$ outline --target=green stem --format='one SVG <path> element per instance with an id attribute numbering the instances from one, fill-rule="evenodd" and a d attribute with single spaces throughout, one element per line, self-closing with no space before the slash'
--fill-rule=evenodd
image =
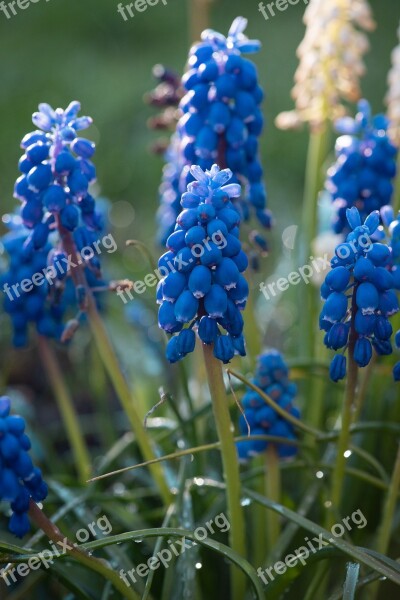
<path id="1" fill-rule="evenodd" d="M 358 393 L 357 394 L 356 403 L 353 421 L 357 422 L 360 416 L 363 406 L 365 398 L 369 388 L 371 376 L 375 368 L 377 360 L 377 356 L 375 352 L 374 352 L 370 362 L 367 366 L 363 371 L 363 376 L 361 379 Z"/>
<path id="2" fill-rule="evenodd" d="M 279 457 L 275 445 L 269 443 L 265 456 L 266 465 L 265 480 L 265 487 L 266 495 L 270 500 L 279 504 L 281 503 L 281 482 L 279 462 Z M 276 544 L 280 534 L 280 518 L 279 514 L 273 511 L 267 511 L 268 534 L 269 546 L 269 551 L 272 552 Z"/>
<path id="3" fill-rule="evenodd" d="M 300 242 L 299 255 L 300 267 L 307 263 L 312 252 L 312 242 L 317 234 L 317 210 L 318 196 L 322 186 L 322 166 L 325 158 L 328 138 L 328 126 L 325 124 L 322 130 L 310 133 L 309 144 L 306 167 L 304 195 L 301 222 L 302 226 L 299 238 Z M 317 312 L 317 298 L 313 284 L 300 287 L 300 306 L 302 306 L 302 317 L 300 323 L 300 355 L 304 357 L 313 357 L 315 349 L 314 341 L 316 330 L 315 316 Z"/>
<path id="4" fill-rule="evenodd" d="M 399 446 L 390 484 L 382 514 L 382 520 L 379 529 L 376 547 L 376 551 L 384 555 L 387 554 L 392 530 L 392 525 L 397 504 L 400 485 L 400 444 Z M 370 592 L 371 590 L 370 598 L 373 600 L 377 597 L 379 589 L 380 582 L 378 581 L 371 585 Z"/>
<path id="5" fill-rule="evenodd" d="M 118 361 L 102 321 L 93 302 L 91 302 L 87 312 L 95 340 L 101 357 L 106 370 L 130 422 L 136 438 L 139 447 L 146 461 L 151 460 L 155 458 L 155 453 L 147 433 L 143 425 L 142 420 L 136 409 L 134 401 L 125 378 L 121 372 Z M 159 488 L 159 490 L 165 504 L 169 504 L 171 498 L 170 491 L 164 478 L 163 472 L 159 464 L 153 464 L 149 467 Z"/>
<path id="6" fill-rule="evenodd" d="M 38 336 L 38 346 L 42 361 L 54 392 L 54 395 L 65 425 L 67 435 L 73 452 L 76 469 L 79 475 L 80 482 L 84 484 L 91 475 L 91 459 L 80 427 L 79 420 L 74 407 L 73 402 L 68 389 L 65 383 L 63 375 L 53 350 L 50 346 L 46 338 L 42 336 Z"/>
<path id="7" fill-rule="evenodd" d="M 117 590 L 122 594 L 122 597 L 131 600 L 139 600 L 137 593 L 126 585 L 115 571 L 109 567 L 105 561 L 89 555 L 78 548 L 61 533 L 57 526 L 52 523 L 40 508 L 31 499 L 29 511 L 29 516 L 51 541 L 60 546 L 66 549 L 66 553 L 83 565 L 91 570 L 96 572 L 112 583 Z"/>
<path id="8" fill-rule="evenodd" d="M 197 42 L 200 38 L 201 32 L 209 27 L 210 15 L 209 16 L 212 0 L 190 0 L 190 33 L 192 42 Z"/>
<path id="9" fill-rule="evenodd" d="M 240 475 L 236 449 L 234 442 L 233 431 L 220 362 L 213 355 L 213 347 L 209 345 L 203 345 L 204 357 L 217 431 L 221 445 L 221 449 L 224 477 L 226 485 L 228 516 L 231 526 L 229 531 L 230 537 L 230 544 L 233 550 L 242 557 L 246 557 L 244 518 L 240 498 Z M 245 580 L 242 573 L 233 568 L 231 572 L 231 579 L 232 599 L 241 600 L 245 597 Z"/>
<path id="10" fill-rule="evenodd" d="M 257 540 L 257 543 L 253 545 L 252 552 L 252 565 L 263 565 L 267 557 L 267 537 L 268 533 L 267 524 L 267 515 L 265 509 L 260 504 L 255 504 L 252 508 L 251 516 L 252 522 L 252 533 L 253 539 Z M 261 476 L 256 479 L 254 486 L 255 491 L 261 495 L 264 495 L 265 491 L 265 459 L 263 455 L 260 455 L 254 458 L 254 469 L 260 468 L 262 472 Z"/>
<path id="11" fill-rule="evenodd" d="M 389 546 L 390 536 L 392 524 L 398 498 L 400 483 L 400 444 L 399 447 L 395 464 L 386 499 L 381 526 L 380 526 L 376 548 L 376 550 L 382 554 L 386 554 Z"/>
<path id="12" fill-rule="evenodd" d="M 247 350 L 247 354 L 249 361 L 249 369 L 253 372 L 256 362 L 256 357 L 260 354 L 262 341 L 261 340 L 261 334 L 257 323 L 255 311 L 254 294 L 250 293 L 244 312 L 244 333 L 246 341 Z M 246 275 L 250 290 L 252 289 L 252 278 L 250 270 Z"/>
<path id="13" fill-rule="evenodd" d="M 119 363 L 102 320 L 99 315 L 93 295 L 87 283 L 84 271 L 77 253 L 76 246 L 71 233 L 58 224 L 59 231 L 64 249 L 67 255 L 72 258 L 76 267 L 71 269 L 71 274 L 76 290 L 80 287 L 85 289 L 85 301 L 82 309 L 86 311 L 92 331 L 101 359 L 133 429 L 139 447 L 146 461 L 154 459 L 155 453 L 138 411 L 126 380 L 120 369 Z M 155 481 L 165 504 L 169 504 L 171 496 L 161 468 L 159 464 L 153 464 L 150 468 Z"/>
<path id="14" fill-rule="evenodd" d="M 353 418 L 353 412 L 355 407 L 356 391 L 358 375 L 358 367 L 354 360 L 354 349 L 357 336 L 354 326 L 356 307 L 355 299 L 356 295 L 356 290 L 354 290 L 352 299 L 351 318 L 351 329 L 349 338 L 348 353 L 348 364 L 346 385 L 342 410 L 341 427 L 337 447 L 337 456 L 332 478 L 332 492 L 331 496 L 332 508 L 332 516 L 339 508 L 342 494 L 343 482 L 345 474 L 346 457 L 344 455 L 348 449 L 350 441 L 350 428 Z"/>

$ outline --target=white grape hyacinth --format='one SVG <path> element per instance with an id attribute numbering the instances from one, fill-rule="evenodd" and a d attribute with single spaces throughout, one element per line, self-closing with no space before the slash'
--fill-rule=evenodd
<path id="1" fill-rule="evenodd" d="M 400 147 L 400 25 L 398 31 L 399 44 L 393 49 L 391 57 L 392 63 L 392 67 L 388 75 L 388 91 L 385 100 L 387 107 L 387 114 L 390 121 L 389 134 L 394 144 Z"/>
<path id="2" fill-rule="evenodd" d="M 324 127 L 327 120 L 333 121 L 347 112 L 343 102 L 355 102 L 361 97 L 360 78 L 366 73 L 363 58 L 370 45 L 365 31 L 372 31 L 376 26 L 367 0 L 311 0 L 304 14 L 304 22 L 306 26 L 306 33 L 297 51 L 300 63 L 294 77 L 295 83 L 292 93 L 295 104 L 295 110 L 281 113 L 276 117 L 276 126 L 282 129 L 291 129 L 299 127 L 303 123 L 308 123 L 312 130 L 319 130 Z"/>

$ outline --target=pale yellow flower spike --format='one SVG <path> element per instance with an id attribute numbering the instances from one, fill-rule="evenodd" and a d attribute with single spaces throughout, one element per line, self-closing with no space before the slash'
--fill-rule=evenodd
<path id="1" fill-rule="evenodd" d="M 367 0 L 311 0 L 304 14 L 304 22 L 306 26 L 306 34 L 297 51 L 300 62 L 294 78 L 295 84 L 292 93 L 296 110 L 279 114 L 276 120 L 276 126 L 284 130 L 298 127 L 303 123 L 308 123 L 313 130 L 321 129 L 327 120 L 334 120 L 346 113 L 344 102 L 356 102 L 361 96 L 359 80 L 365 73 L 363 58 L 369 47 L 368 39 L 364 31 L 373 31 L 375 24 Z"/>
<path id="2" fill-rule="evenodd" d="M 389 135 L 396 146 L 400 146 L 400 42 L 394 49 L 391 56 L 392 62 L 392 67 L 388 75 L 388 92 L 385 99 L 387 107 L 387 114 L 390 121 Z M 400 25 L 398 31 L 399 43 L 400 41 Z"/>

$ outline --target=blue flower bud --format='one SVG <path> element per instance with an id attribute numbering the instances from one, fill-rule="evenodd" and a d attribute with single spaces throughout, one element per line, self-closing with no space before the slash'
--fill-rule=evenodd
<path id="1" fill-rule="evenodd" d="M 184 329 L 174 338 L 172 338 L 177 340 L 177 347 L 179 352 L 183 355 L 185 355 L 194 351 L 196 341 L 195 332 L 191 329 Z"/>
<path id="2" fill-rule="evenodd" d="M 212 283 L 212 276 L 210 270 L 206 267 L 202 265 L 197 265 L 189 275 L 188 284 L 189 289 L 195 298 L 201 298 L 207 294 L 210 291 Z"/>
<path id="3" fill-rule="evenodd" d="M 235 350 L 232 339 L 230 335 L 219 335 L 215 343 L 213 352 L 215 357 L 220 360 L 225 364 L 229 363 L 235 354 Z"/>
<path id="4" fill-rule="evenodd" d="M 186 277 L 182 273 L 178 272 L 170 272 L 165 278 L 162 283 L 162 291 L 163 299 L 172 302 L 176 301 L 177 299 L 184 290 L 186 286 Z"/>
<path id="5" fill-rule="evenodd" d="M 207 294 L 204 299 L 204 307 L 207 312 L 210 316 L 214 318 L 223 317 L 227 309 L 228 305 L 228 300 L 227 295 L 225 291 L 221 286 L 217 284 L 213 284 L 210 290 Z"/>
<path id="6" fill-rule="evenodd" d="M 329 371 L 332 381 L 337 382 L 345 377 L 346 373 L 346 357 L 342 355 L 338 354 L 334 356 L 331 362 Z"/>
<path id="7" fill-rule="evenodd" d="M 396 294 L 392 290 L 388 290 L 380 294 L 379 299 L 379 309 L 383 315 L 383 316 L 387 317 L 391 316 L 395 314 L 399 311 L 399 306 Z"/>
<path id="8" fill-rule="evenodd" d="M 356 299 L 357 307 L 361 310 L 363 314 L 373 314 L 378 307 L 380 300 L 379 294 L 375 286 L 372 283 L 366 282 L 360 284 L 357 289 L 356 295 Z"/>
<path id="9" fill-rule="evenodd" d="M 348 298 L 342 293 L 334 292 L 330 294 L 325 303 L 323 310 L 323 316 L 325 320 L 335 323 L 343 319 L 347 313 L 348 305 Z"/>
<path id="10" fill-rule="evenodd" d="M 393 373 L 394 381 L 400 381 L 400 361 L 398 362 L 397 362 L 393 368 Z"/>
<path id="11" fill-rule="evenodd" d="M 375 318 L 374 331 L 375 336 L 381 340 L 389 340 L 393 332 L 393 328 L 389 321 L 384 316 L 378 316 Z"/>
<path id="12" fill-rule="evenodd" d="M 335 323 L 329 331 L 327 340 L 328 342 L 328 347 L 337 350 L 347 345 L 350 328 L 349 323 Z"/>
<path id="13" fill-rule="evenodd" d="M 374 243 L 371 249 L 368 253 L 368 257 L 371 262 L 376 266 L 380 266 L 386 264 L 386 263 L 390 257 L 390 251 L 389 247 L 383 244 L 379 243 Z"/>
<path id="14" fill-rule="evenodd" d="M 181 292 L 175 304 L 175 315 L 178 322 L 187 323 L 194 319 L 197 312 L 199 303 L 198 299 L 194 297 L 192 293 L 188 290 Z"/>
<path id="15" fill-rule="evenodd" d="M 328 273 L 326 277 L 325 282 L 328 286 L 336 292 L 343 292 L 346 288 L 349 283 L 350 279 L 350 274 L 348 269 L 342 266 L 339 266 Z"/>
<path id="16" fill-rule="evenodd" d="M 178 332 L 182 329 L 182 323 L 178 322 L 178 321 L 175 315 L 175 304 L 166 301 L 161 304 L 159 311 L 158 316 L 159 327 L 165 331 L 169 333 L 173 333 Z"/>
<path id="17" fill-rule="evenodd" d="M 66 194 L 63 188 L 59 185 L 50 185 L 46 190 L 43 195 L 43 202 L 48 210 L 51 212 L 59 212 L 65 207 L 66 203 Z"/>
<path id="18" fill-rule="evenodd" d="M 88 159 L 92 157 L 95 151 L 95 144 L 89 140 L 83 138 L 75 138 L 71 145 L 71 149 L 74 153 L 83 158 Z"/>
<path id="19" fill-rule="evenodd" d="M 354 359 L 359 367 L 364 367 L 368 365 L 372 357 L 372 349 L 371 342 L 366 338 L 361 337 L 356 340 L 354 351 Z"/>
<path id="20" fill-rule="evenodd" d="M 51 168 L 49 164 L 40 164 L 32 168 L 29 172 L 27 177 L 30 188 L 35 191 L 41 191 L 45 189 L 50 183 L 52 179 L 52 175 Z"/>

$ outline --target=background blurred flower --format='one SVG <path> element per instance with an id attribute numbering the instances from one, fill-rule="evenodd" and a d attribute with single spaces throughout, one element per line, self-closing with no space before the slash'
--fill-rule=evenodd
<path id="1" fill-rule="evenodd" d="M 205 170 L 210 169 L 215 161 L 222 168 L 227 167 L 233 172 L 233 181 L 243 185 L 244 195 L 234 201 L 241 210 L 244 221 L 249 219 L 251 207 L 263 227 L 270 228 L 272 215 L 266 210 L 266 193 L 263 182 L 263 171 L 258 154 L 259 139 L 263 126 L 263 117 L 259 107 L 265 95 L 258 82 L 257 69 L 251 61 L 243 57 L 242 53 L 257 52 L 260 47 L 260 42 L 247 39 L 243 32 L 247 24 L 247 19 L 239 17 L 234 20 L 227 37 L 212 30 L 206 30 L 201 34 L 202 41 L 192 46 L 189 53 L 188 68 L 182 79 L 182 83 L 185 93 L 180 103 L 182 114 L 166 155 L 168 162 L 164 170 L 163 179 L 160 189 L 160 208 L 157 215 L 160 226 L 159 237 L 163 243 L 173 230 L 179 209 L 180 195 L 193 179 L 189 166 L 196 164 Z"/>
<path id="2" fill-rule="evenodd" d="M 365 72 L 363 57 L 370 45 L 364 31 L 372 31 L 375 26 L 367 0 L 311 0 L 305 11 L 304 20 L 306 27 L 305 36 L 297 51 L 300 63 L 295 75 L 295 85 L 292 91 L 295 107 L 294 111 L 280 113 L 275 121 L 279 128 L 288 129 L 297 127 L 304 123 L 308 123 L 312 129 L 320 129 L 328 119 L 332 121 L 346 113 L 344 102 L 355 102 L 361 97 L 359 80 Z"/>
<path id="3" fill-rule="evenodd" d="M 289 370 L 281 354 L 276 350 L 271 349 L 259 356 L 255 376 L 252 382 L 261 389 L 281 407 L 296 418 L 300 418 L 300 411 L 293 404 L 297 391 L 296 385 L 289 380 Z M 265 400 L 254 390 L 249 389 L 243 397 L 241 402 L 244 412 L 239 421 L 240 435 L 247 435 L 250 427 L 250 435 L 270 435 L 294 440 L 296 437 L 293 425 L 279 415 L 273 408 L 266 404 Z M 250 440 L 237 442 L 239 457 L 243 459 L 247 459 L 265 451 L 270 443 L 263 440 Z M 296 455 L 298 450 L 296 446 L 282 443 L 274 443 L 280 458 L 287 458 Z"/>
<path id="4" fill-rule="evenodd" d="M 370 105 L 365 99 L 358 103 L 358 112 L 355 118 L 345 117 L 336 121 L 335 125 L 338 132 L 342 134 L 336 141 L 336 162 L 328 171 L 328 177 L 326 187 L 331 196 L 334 214 L 332 226 L 335 233 L 347 233 L 349 228 L 346 216 L 347 209 L 355 206 L 359 211 L 362 219 L 375 210 L 380 210 L 382 206 L 389 204 L 392 200 L 394 189 L 393 183 L 397 170 L 396 162 L 397 154 L 397 149 L 391 142 L 387 132 L 389 123 L 385 115 L 377 115 L 372 119 Z"/>
<path id="5" fill-rule="evenodd" d="M 10 502 L 12 513 L 9 525 L 10 532 L 19 537 L 23 537 L 30 529 L 28 513 L 31 498 L 36 502 L 41 502 L 46 498 L 48 491 L 47 485 L 43 482 L 41 471 L 34 466 L 29 454 L 31 443 L 25 432 L 25 421 L 22 417 L 15 415 L 10 415 L 11 400 L 3 395 L 0 400 L 0 500 Z"/>
<path id="6" fill-rule="evenodd" d="M 392 50 L 392 67 L 388 75 L 388 91 L 385 100 L 387 107 L 387 114 L 390 121 L 389 133 L 396 146 L 400 146 L 400 43 Z M 399 25 L 398 33 L 399 43 L 400 41 L 400 27 Z"/>

